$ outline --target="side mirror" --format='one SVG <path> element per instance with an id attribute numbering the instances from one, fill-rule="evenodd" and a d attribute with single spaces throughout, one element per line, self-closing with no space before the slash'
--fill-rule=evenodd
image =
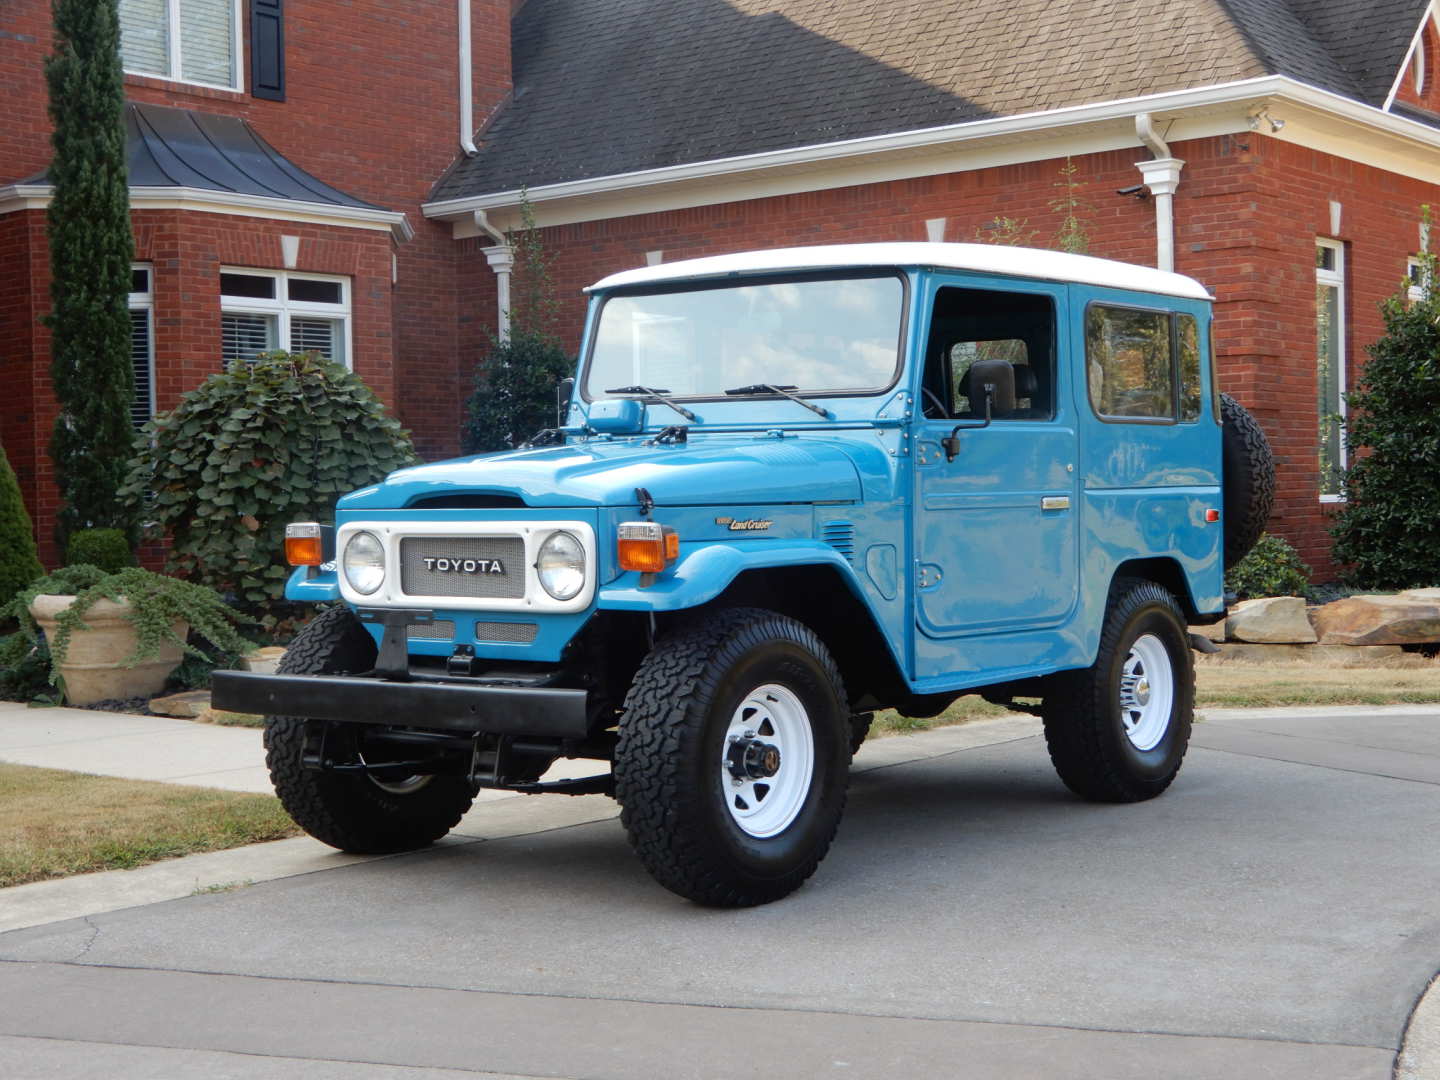
<path id="1" fill-rule="evenodd" d="M 564 427 L 568 418 L 569 407 L 573 394 L 575 383 L 574 377 L 566 377 L 557 384 L 556 393 L 556 427 Z"/>
<path id="2" fill-rule="evenodd" d="M 977 424 L 959 424 L 940 442 L 948 461 L 953 461 L 960 452 L 959 431 L 969 428 L 977 429 L 989 426 L 992 421 L 993 412 L 1008 413 L 1013 411 L 1016 403 L 1014 367 L 1006 360 L 976 360 L 965 375 L 970 397 L 973 404 L 975 388 L 981 388 L 984 396 L 984 420 Z"/>

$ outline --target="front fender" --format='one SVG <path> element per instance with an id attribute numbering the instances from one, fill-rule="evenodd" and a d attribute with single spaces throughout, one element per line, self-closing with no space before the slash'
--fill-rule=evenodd
<path id="1" fill-rule="evenodd" d="M 640 587 L 640 572 L 626 572 L 598 590 L 597 605 L 602 610 L 669 612 L 696 607 L 716 598 L 742 573 L 748 570 L 792 566 L 828 565 L 834 567 L 857 596 L 864 596 L 855 579 L 853 567 L 832 547 L 818 540 L 797 539 L 781 541 L 713 542 L 682 544 L 678 560 L 649 586 Z"/>

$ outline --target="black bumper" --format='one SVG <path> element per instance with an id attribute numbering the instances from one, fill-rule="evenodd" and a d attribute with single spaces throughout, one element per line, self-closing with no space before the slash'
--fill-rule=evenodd
<path id="1" fill-rule="evenodd" d="M 216 708 L 229 711 L 458 732 L 583 738 L 589 732 L 586 690 L 477 685 L 418 681 L 394 682 L 365 677 L 308 675 L 272 675 L 232 671 L 214 671 L 212 678 L 212 702 Z"/>

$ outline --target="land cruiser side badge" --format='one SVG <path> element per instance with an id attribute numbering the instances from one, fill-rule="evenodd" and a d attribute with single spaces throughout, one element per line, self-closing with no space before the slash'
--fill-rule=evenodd
<path id="1" fill-rule="evenodd" d="M 769 529 L 774 521 L 770 519 L 760 519 L 738 520 L 727 517 L 718 517 L 714 519 L 715 524 L 726 527 L 730 531 L 761 531 Z"/>

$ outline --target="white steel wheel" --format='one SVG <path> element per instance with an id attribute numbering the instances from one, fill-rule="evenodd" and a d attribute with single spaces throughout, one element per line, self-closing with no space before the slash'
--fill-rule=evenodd
<path id="1" fill-rule="evenodd" d="M 815 771 L 815 748 L 811 720 L 800 698 L 788 688 L 769 682 L 748 693 L 734 711 L 726 731 L 719 779 L 728 812 L 738 829 L 759 840 L 779 835 L 794 822 L 808 798 Z"/>
<path id="2" fill-rule="evenodd" d="M 1120 675 L 1119 698 L 1120 716 L 1126 736 L 1136 750 L 1143 752 L 1153 749 L 1164 738 L 1170 723 L 1174 703 L 1175 681 L 1170 656 L 1164 643 L 1155 634 L 1144 634 L 1133 642 L 1123 663 Z"/>

